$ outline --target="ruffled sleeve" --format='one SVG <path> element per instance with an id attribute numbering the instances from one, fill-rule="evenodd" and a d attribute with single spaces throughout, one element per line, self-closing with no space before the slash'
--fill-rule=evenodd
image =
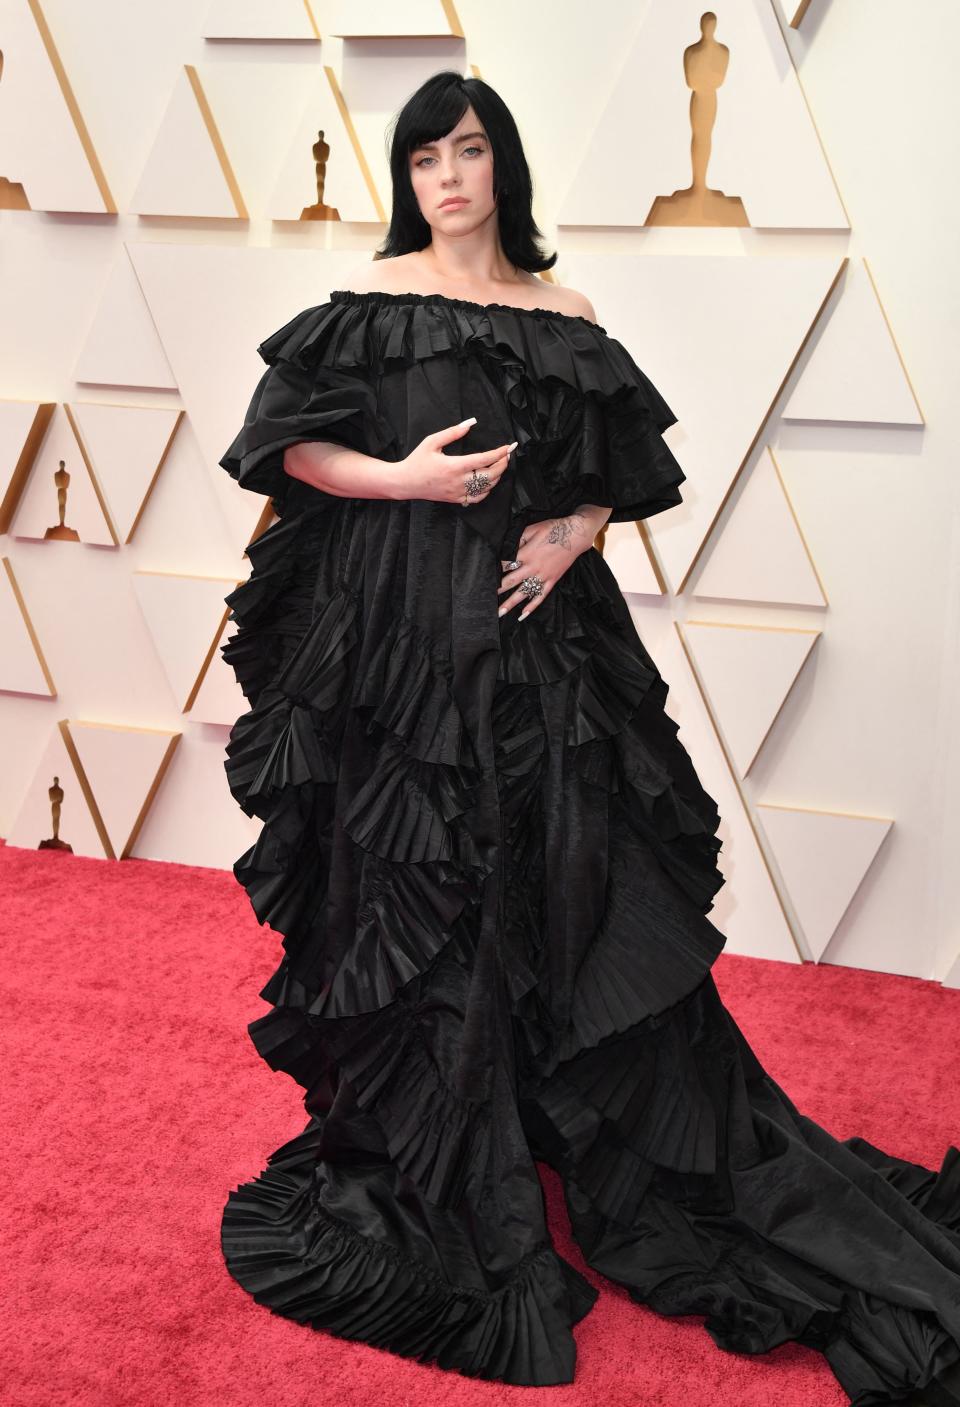
<path id="1" fill-rule="evenodd" d="M 609 522 L 628 522 L 647 518 L 683 502 L 679 487 L 687 477 L 663 437 L 663 432 L 677 422 L 677 417 L 653 383 L 621 344 L 610 338 L 607 347 L 619 384 L 606 395 L 586 394 L 585 399 L 577 490 L 580 501 L 613 507 Z"/>
<path id="2" fill-rule="evenodd" d="M 304 361 L 298 354 L 317 319 L 317 308 L 305 309 L 258 346 L 258 353 L 268 365 L 253 393 L 241 429 L 218 463 L 245 489 L 271 496 L 282 505 L 292 481 L 283 468 L 283 452 L 290 446 L 305 441 L 330 441 L 375 457 L 390 457 L 393 434 L 379 410 L 375 376 L 368 368 L 339 364 L 332 346 L 325 356 Z"/>

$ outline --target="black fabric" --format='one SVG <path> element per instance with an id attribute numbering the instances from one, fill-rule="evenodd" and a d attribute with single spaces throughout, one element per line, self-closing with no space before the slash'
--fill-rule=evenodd
<path id="1" fill-rule="evenodd" d="M 221 1226 L 229 1273 L 275 1313 L 473 1376 L 532 1386 L 572 1380 L 575 1325 L 597 1292 L 550 1244 L 536 1161 L 561 1172 L 575 1235 L 590 1265 L 663 1314 L 699 1314 L 720 1348 L 757 1354 L 791 1338 L 820 1349 L 856 1407 L 904 1400 L 916 1388 L 949 1403 L 960 1356 L 960 1152 L 951 1146 L 938 1174 L 853 1138 L 840 1142 L 800 1112 L 764 1070 L 719 997 L 710 970 L 725 941 L 708 916 L 720 885 L 718 816 L 665 709 L 667 686 L 641 642 L 614 576 L 595 548 L 582 553 L 528 620 L 497 616 L 500 560 L 514 557 L 523 526 L 588 501 L 613 507 L 614 522 L 649 516 L 679 502 L 683 473 L 660 434 L 676 417 L 622 345 L 584 318 L 425 295 L 339 292 L 293 319 L 259 347 L 268 367 L 222 466 L 244 486 L 272 496 L 280 517 L 251 547 L 252 576 L 228 597 L 238 631 L 223 650 L 251 706 L 231 731 L 224 768 L 236 803 L 264 822 L 258 840 L 234 865 L 258 918 L 282 935 L 283 953 L 248 1031 L 264 1061 L 302 1085 L 309 1124 L 254 1178 L 229 1193 Z M 514 464 L 482 504 L 336 498 L 284 475 L 283 449 L 302 440 L 332 440 L 397 463 L 430 431 L 478 416 L 456 453 L 519 441 Z"/>

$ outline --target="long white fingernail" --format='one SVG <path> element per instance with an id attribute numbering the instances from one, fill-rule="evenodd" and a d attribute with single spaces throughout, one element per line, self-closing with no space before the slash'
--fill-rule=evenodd
<path id="1" fill-rule="evenodd" d="M 476 423 L 477 417 L 474 416 L 460 422 L 460 425 L 463 426 Z"/>

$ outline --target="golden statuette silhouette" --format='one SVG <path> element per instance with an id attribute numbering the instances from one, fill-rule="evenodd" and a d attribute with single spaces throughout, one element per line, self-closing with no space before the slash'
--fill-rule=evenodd
<path id="1" fill-rule="evenodd" d="M 323 203 L 326 167 L 330 154 L 330 145 L 325 141 L 323 130 L 319 129 L 318 140 L 311 149 L 315 160 L 318 200 L 316 204 L 303 209 L 300 220 L 340 220 L 338 210 Z"/>
<path id="2" fill-rule="evenodd" d="M 41 850 L 51 849 L 73 853 L 72 846 L 59 838 L 59 832 L 62 804 L 64 797 L 64 790 L 59 784 L 59 778 L 54 775 L 53 784 L 48 790 L 48 796 L 50 800 L 52 820 L 52 836 L 48 839 L 42 840 L 37 847 Z"/>
<path id="3" fill-rule="evenodd" d="M 646 220 L 646 225 L 701 226 L 750 226 L 741 198 L 707 188 L 706 180 L 718 103 L 717 91 L 724 82 L 729 62 L 729 48 L 715 40 L 717 16 L 708 10 L 700 18 L 701 39 L 684 50 L 684 76 L 691 93 L 690 105 L 692 182 L 689 187 L 655 199 Z"/>
<path id="4" fill-rule="evenodd" d="M 44 535 L 45 539 L 73 541 L 80 541 L 79 533 L 65 524 L 65 519 L 67 492 L 71 476 L 65 467 L 65 462 L 61 459 L 59 463 L 59 467 L 54 476 L 58 497 L 59 519 L 58 524 L 47 529 Z"/>

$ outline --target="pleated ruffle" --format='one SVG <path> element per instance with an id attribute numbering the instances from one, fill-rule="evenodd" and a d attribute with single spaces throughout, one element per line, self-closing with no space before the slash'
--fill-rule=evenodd
<path id="1" fill-rule="evenodd" d="M 259 837 L 233 866 L 259 920 L 286 936 L 284 960 L 261 995 L 311 1016 L 332 1017 L 379 1009 L 430 963 L 448 941 L 455 922 L 469 900 L 476 900 L 491 866 L 476 845 L 468 822 L 481 771 L 451 687 L 450 664 L 439 647 L 406 613 L 396 611 L 389 629 L 375 639 L 361 632 L 359 594 L 343 581 L 320 605 L 313 600 L 312 583 L 318 568 L 300 542 L 295 553 L 284 519 L 257 542 L 253 576 L 228 597 L 240 626 L 222 651 L 254 704 L 232 727 L 224 765 L 231 792 L 243 811 L 264 821 Z M 364 851 L 356 905 L 331 937 L 336 915 L 327 910 L 327 888 L 335 829 Z M 347 787 L 341 775 L 341 758 L 348 719 L 374 759 L 366 778 Z M 316 529 L 300 522 L 307 539 Z"/>
<path id="2" fill-rule="evenodd" d="M 319 1136 L 315 1126 L 275 1151 L 259 1177 L 229 1193 L 221 1224 L 221 1250 L 232 1275 L 256 1300 L 278 1314 L 347 1339 L 357 1340 L 473 1377 L 519 1385 L 546 1386 L 572 1381 L 576 1348 L 571 1329 L 595 1303 L 598 1291 L 545 1241 L 519 1260 L 500 1286 L 488 1292 L 451 1283 L 404 1250 L 367 1236 L 325 1210 L 314 1192 Z"/>
<path id="3" fill-rule="evenodd" d="M 372 456 L 390 459 L 396 458 L 396 437 L 379 410 L 375 388 L 368 376 L 330 364 L 319 375 L 317 367 L 307 369 L 290 360 L 265 359 L 269 363 L 253 392 L 240 430 L 218 463 L 245 489 L 272 496 L 280 513 L 290 495 L 304 496 L 283 468 L 284 452 L 295 444 L 312 441 L 330 441 Z M 333 496 L 311 488 L 314 501 L 338 502 Z"/>
<path id="4" fill-rule="evenodd" d="M 569 512 L 583 500 L 611 506 L 611 522 L 644 519 L 680 503 L 684 472 L 661 436 L 678 419 L 664 398 L 622 344 L 590 321 L 542 310 L 517 310 L 504 305 L 481 305 L 435 295 L 363 293 L 337 289 L 327 302 L 301 311 L 259 345 L 259 354 L 288 380 L 293 390 L 290 413 L 307 406 L 310 419 L 304 438 L 339 438 L 371 420 L 374 445 L 365 452 L 392 459 L 391 437 L 372 402 L 352 413 L 359 384 L 374 385 L 384 371 L 443 356 L 482 358 L 491 368 L 517 440 L 511 514 L 520 523 Z M 315 403 L 296 400 L 302 385 L 327 385 L 331 367 L 337 369 L 332 398 L 354 383 L 339 424 L 326 436 Z M 479 531 L 499 534 L 499 519 L 490 499 L 465 509 L 468 521 Z M 554 473 L 540 467 L 542 447 L 570 440 L 571 453 Z M 254 438 L 246 486 L 256 487 L 261 442 Z M 248 447 L 246 440 L 228 453 L 229 468 Z"/>
<path id="5" fill-rule="evenodd" d="M 416 973 L 381 1009 L 346 1015 L 325 1014 L 330 1003 L 316 1000 L 281 967 L 261 994 L 274 1008 L 250 1024 L 249 1033 L 260 1056 L 272 1068 L 291 1075 L 307 1091 L 306 1102 L 310 1108 L 313 1090 L 324 1088 L 328 1076 L 345 1077 L 361 1110 L 375 1119 L 396 1168 L 416 1183 L 421 1195 L 436 1208 L 456 1208 L 465 1197 L 478 1206 L 497 1178 L 492 1145 L 492 1106 L 457 1094 L 452 1086 L 453 1070 L 440 1067 L 420 1014 L 425 1006 L 454 1000 L 462 1006 L 469 977 L 465 956 L 469 949 L 469 936 L 461 919 L 452 919 L 439 961 L 424 973 Z"/>
<path id="6" fill-rule="evenodd" d="M 595 550 L 582 554 L 534 614 L 503 638 L 499 678 L 511 684 L 539 687 L 569 681 L 565 739 L 574 765 L 585 780 L 621 798 L 624 821 L 647 841 L 663 866 L 700 910 L 707 914 L 725 878 L 718 867 L 720 815 L 714 799 L 704 790 L 678 737 L 678 724 L 664 711 L 669 689 L 642 643 L 610 569 Z"/>

